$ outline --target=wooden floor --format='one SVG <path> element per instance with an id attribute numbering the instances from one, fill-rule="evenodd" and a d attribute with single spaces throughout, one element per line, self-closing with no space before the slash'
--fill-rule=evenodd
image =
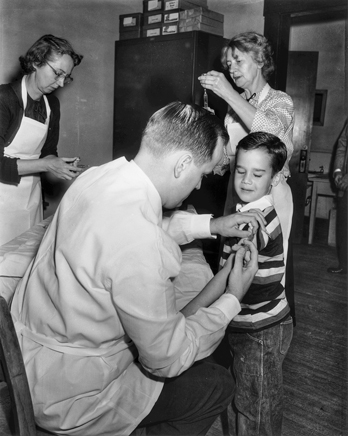
<path id="1" fill-rule="evenodd" d="M 297 321 L 291 346 L 283 365 L 284 373 L 285 406 L 282 436 L 348 436 L 347 414 L 347 276 L 340 275 L 336 276 L 326 272 L 328 267 L 337 265 L 336 249 L 328 246 L 324 227 L 322 234 L 318 234 L 313 245 L 302 244 L 294 245 L 295 296 Z M 221 420 L 218 419 L 208 433 L 208 436 L 219 436 L 223 434 Z M 229 406 L 228 413 L 230 435 L 235 435 L 233 428 L 233 412 Z"/>

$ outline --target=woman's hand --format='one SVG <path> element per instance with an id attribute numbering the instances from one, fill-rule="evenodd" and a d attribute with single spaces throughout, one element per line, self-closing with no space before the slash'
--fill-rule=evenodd
<path id="1" fill-rule="evenodd" d="M 225 99 L 227 93 L 237 93 L 228 81 L 223 73 L 219 72 L 213 70 L 198 77 L 198 81 L 199 80 L 203 88 L 211 90 L 217 95 L 221 98 Z"/>
<path id="2" fill-rule="evenodd" d="M 258 269 L 258 252 L 255 246 L 252 242 L 245 240 L 243 245 L 239 246 L 234 257 L 234 264 L 229 277 L 226 293 L 230 293 L 236 297 L 240 302 L 248 290 Z"/>
<path id="3" fill-rule="evenodd" d="M 223 73 L 212 70 L 198 77 L 198 79 L 203 87 L 212 91 L 226 102 L 237 114 L 243 122 L 246 128 L 250 130 L 256 113 L 256 108 L 241 96 L 232 86 Z M 263 84 L 267 84 L 265 80 Z"/>
<path id="4" fill-rule="evenodd" d="M 228 81 L 223 73 L 219 72 L 213 70 L 198 77 L 198 79 L 201 83 L 202 87 L 213 91 L 217 95 L 221 98 L 226 99 L 226 95 L 235 93 L 238 95 L 237 91 L 235 91 L 231 84 Z"/>
<path id="5" fill-rule="evenodd" d="M 258 228 L 260 227 L 265 230 L 266 221 L 261 211 L 256 209 L 253 209 L 247 212 L 240 212 L 222 217 L 216 218 L 211 219 L 210 224 L 210 228 L 211 234 L 218 234 L 222 236 L 229 237 L 248 238 L 252 239 Z M 249 224 L 249 230 L 239 230 L 239 226 L 242 224 Z"/>
<path id="6" fill-rule="evenodd" d="M 77 177 L 82 171 L 83 173 L 83 168 L 80 168 L 74 165 L 74 162 L 78 159 L 77 157 L 71 158 L 60 158 L 54 155 L 50 155 L 43 158 L 42 161 L 45 161 L 46 167 L 46 171 L 51 173 L 58 178 L 66 180 L 70 180 Z"/>

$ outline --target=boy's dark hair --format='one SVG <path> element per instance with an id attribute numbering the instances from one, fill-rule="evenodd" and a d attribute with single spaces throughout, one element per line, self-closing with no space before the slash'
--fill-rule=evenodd
<path id="1" fill-rule="evenodd" d="M 237 146 L 236 151 L 236 157 L 235 161 L 237 162 L 238 151 L 242 149 L 246 151 L 257 149 L 262 149 L 266 151 L 271 157 L 272 176 L 281 171 L 286 161 L 287 157 L 287 150 L 285 144 L 276 136 L 270 133 L 262 132 L 254 132 L 249 134 L 240 141 Z"/>

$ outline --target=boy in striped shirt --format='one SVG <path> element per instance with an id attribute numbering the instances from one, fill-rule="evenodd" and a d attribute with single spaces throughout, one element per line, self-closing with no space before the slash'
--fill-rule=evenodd
<path id="1" fill-rule="evenodd" d="M 252 240 L 258 249 L 258 260 L 259 268 L 249 289 L 241 303 L 241 311 L 231 322 L 226 332 L 231 353 L 233 357 L 233 371 L 237 382 L 234 400 L 237 411 L 237 436 L 281 435 L 283 409 L 282 364 L 291 342 L 293 326 L 283 284 L 285 271 L 283 247 L 283 237 L 280 222 L 273 204 L 271 188 L 279 182 L 280 174 L 287 157 L 286 146 L 274 135 L 263 132 L 253 132 L 241 140 L 237 147 L 235 162 L 234 187 L 241 203 L 236 205 L 236 211 L 245 212 L 252 209 L 258 209 L 262 211 L 267 222 L 266 231 L 259 229 Z M 224 264 L 236 245 L 243 244 L 243 240 L 232 238 L 225 241 L 219 266 Z"/>

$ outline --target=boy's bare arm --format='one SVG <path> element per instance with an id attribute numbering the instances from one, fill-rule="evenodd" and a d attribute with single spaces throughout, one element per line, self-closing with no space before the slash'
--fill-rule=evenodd
<path id="1" fill-rule="evenodd" d="M 240 246 L 235 254 L 231 254 L 224 266 L 195 298 L 181 310 L 185 317 L 195 314 L 200 307 L 208 307 L 218 299 L 224 292 L 233 294 L 240 302 L 249 288 L 258 268 L 257 249 L 250 241 L 245 241 L 244 246 Z"/>

